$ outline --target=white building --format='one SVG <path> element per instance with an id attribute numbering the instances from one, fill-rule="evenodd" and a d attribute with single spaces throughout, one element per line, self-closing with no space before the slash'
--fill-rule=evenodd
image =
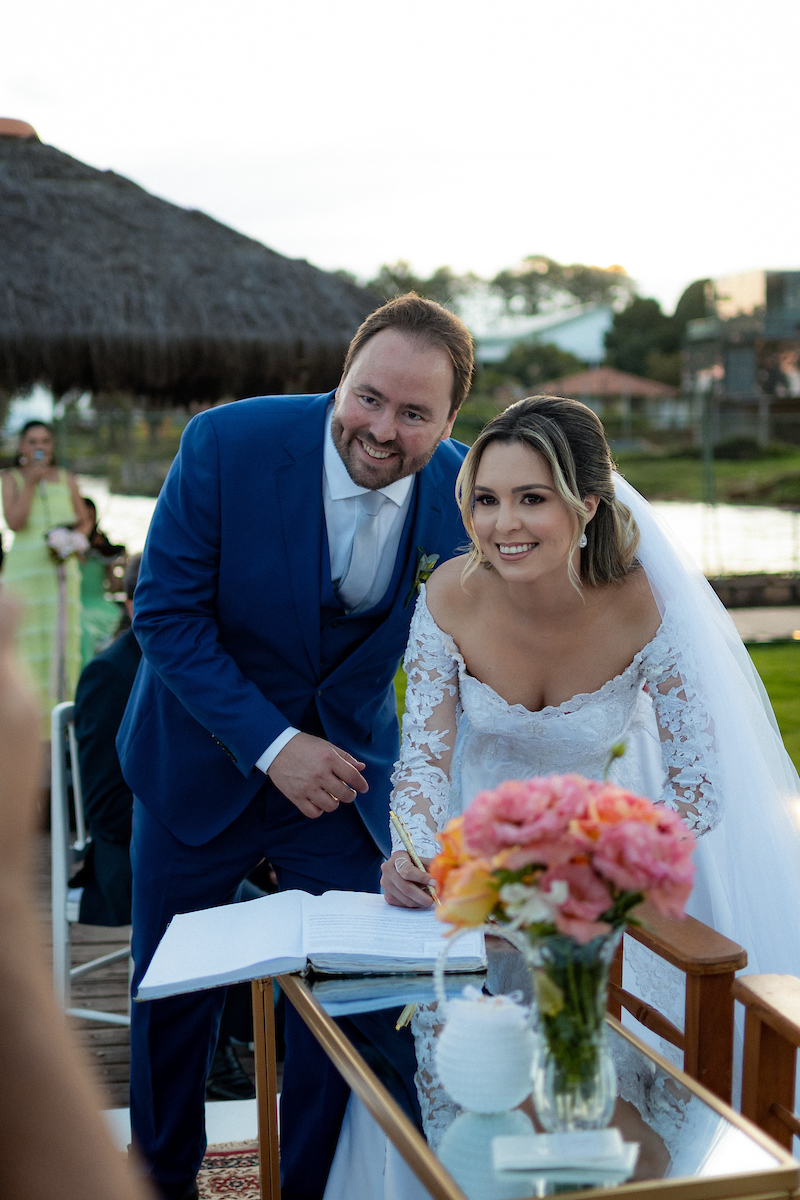
<path id="1" fill-rule="evenodd" d="M 483 306 L 475 312 L 463 311 L 461 315 L 473 333 L 476 340 L 476 360 L 481 366 L 501 362 L 516 343 L 523 341 L 534 341 L 555 344 L 562 350 L 573 354 L 589 366 L 599 365 L 605 358 L 605 336 L 612 326 L 614 312 L 610 305 L 588 304 L 539 315 L 508 314 L 498 309 L 494 312 Z"/>

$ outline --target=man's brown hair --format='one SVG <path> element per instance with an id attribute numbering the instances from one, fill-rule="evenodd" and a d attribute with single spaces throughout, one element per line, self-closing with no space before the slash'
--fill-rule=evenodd
<path id="1" fill-rule="evenodd" d="M 346 376 L 357 354 L 369 340 L 384 329 L 394 329 L 431 347 L 444 349 L 449 356 L 453 369 L 450 416 L 459 409 L 468 394 L 472 378 L 474 362 L 472 337 L 463 322 L 446 308 L 413 292 L 409 292 L 390 301 L 369 315 L 359 328 L 351 341 L 343 367 L 342 376 Z"/>

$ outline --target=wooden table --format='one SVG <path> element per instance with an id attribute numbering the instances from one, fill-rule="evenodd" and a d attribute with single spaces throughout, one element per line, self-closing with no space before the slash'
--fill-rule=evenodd
<path id="1" fill-rule="evenodd" d="M 642 1072 L 678 1096 L 686 1114 L 687 1138 L 697 1140 L 697 1129 L 708 1128 L 708 1144 L 697 1160 L 696 1168 L 681 1176 L 664 1177 L 671 1163 L 663 1140 L 646 1125 L 644 1119 L 632 1101 L 618 1101 L 613 1123 L 621 1127 L 627 1140 L 641 1140 L 640 1167 L 631 1182 L 602 1189 L 603 1200 L 632 1196 L 646 1200 L 719 1200 L 742 1197 L 754 1200 L 798 1200 L 798 1164 L 783 1148 L 707 1090 L 629 1034 L 613 1017 L 608 1018 L 613 1037 L 624 1039 L 618 1050 L 641 1057 Z M 469 1200 L 469 1186 L 462 1190 L 313 993 L 313 984 L 298 975 L 278 976 L 277 983 L 352 1089 L 435 1200 Z M 262 1200 L 279 1200 L 280 1189 L 272 979 L 253 981 L 253 999 Z M 587 1190 L 576 1190 L 568 1194 L 585 1200 Z M 524 1182 L 520 1184 L 520 1197 L 532 1194 Z"/>

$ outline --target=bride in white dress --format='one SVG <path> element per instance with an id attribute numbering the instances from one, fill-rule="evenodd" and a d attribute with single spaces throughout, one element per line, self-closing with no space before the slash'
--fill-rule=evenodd
<path id="1" fill-rule="evenodd" d="M 576 401 L 537 397 L 514 404 L 485 428 L 466 457 L 458 482 L 459 502 L 472 545 L 467 555 L 439 566 L 419 596 L 405 660 L 408 683 L 402 741 L 392 805 L 403 817 L 424 862 L 437 854 L 436 833 L 481 791 L 509 778 L 571 772 L 601 778 L 613 743 L 625 741 L 627 753 L 611 765 L 611 779 L 676 810 L 698 838 L 696 884 L 688 911 L 747 948 L 750 971 L 800 972 L 800 842 L 792 814 L 800 785 L 782 743 L 766 695 L 729 617 L 695 567 L 685 560 L 638 493 L 614 474 L 602 425 L 589 408 Z M 678 975 L 628 939 L 626 971 L 635 971 L 638 994 L 658 996 L 658 1006 L 680 1026 L 682 987 Z M 413 1026 L 420 1060 L 419 1092 L 426 1134 L 435 1143 L 448 1119 L 445 1098 L 430 1071 L 434 1013 L 421 1010 Z M 417 870 L 398 843 L 383 869 L 383 889 L 389 904 L 428 907 L 427 875 Z"/>

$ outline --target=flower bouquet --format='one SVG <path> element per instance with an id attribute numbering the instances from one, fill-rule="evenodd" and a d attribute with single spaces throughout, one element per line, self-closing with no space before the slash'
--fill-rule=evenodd
<path id="1" fill-rule="evenodd" d="M 51 559 L 55 562 L 58 584 L 58 592 L 54 652 L 51 661 L 51 693 L 54 701 L 60 703 L 67 699 L 66 644 L 67 640 L 67 561 L 71 556 L 86 553 L 89 548 L 88 539 L 76 529 L 66 526 L 57 526 L 47 531 L 44 536 Z"/>
<path id="2" fill-rule="evenodd" d="M 602 1127 L 610 1121 L 616 1090 L 613 1066 L 605 1042 L 605 1011 L 610 966 L 626 924 L 636 923 L 631 911 L 647 898 L 662 915 L 681 917 L 693 884 L 693 836 L 674 812 L 614 785 L 574 775 L 552 776 L 509 782 L 477 795 L 465 814 L 451 821 L 440 835 L 442 849 L 429 868 L 441 901 L 439 919 L 460 928 L 495 921 L 521 932 L 533 972 L 539 1035 L 533 1071 L 534 1097 L 539 1117 L 546 1130 Z"/>
<path id="3" fill-rule="evenodd" d="M 75 529 L 65 526 L 57 526 L 47 531 L 45 539 L 50 555 L 57 564 L 61 564 L 74 554 L 85 554 L 89 548 L 89 543 L 84 534 Z"/>

